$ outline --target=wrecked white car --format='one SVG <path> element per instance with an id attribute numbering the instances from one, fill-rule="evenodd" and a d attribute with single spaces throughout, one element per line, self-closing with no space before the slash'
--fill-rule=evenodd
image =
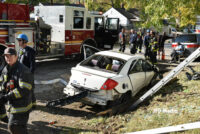
<path id="1" fill-rule="evenodd" d="M 143 88 L 154 83 L 158 75 L 158 70 L 150 63 L 143 58 L 143 56 L 136 55 L 132 55 L 110 51 L 101 51 L 91 56 L 85 60 L 81 62 L 75 67 L 71 69 L 71 76 L 70 80 L 68 84 L 64 89 L 64 93 L 70 96 L 73 96 L 80 93 L 84 91 L 88 91 L 88 95 L 80 100 L 80 101 L 88 105 L 93 105 L 97 104 L 98 105 L 105 106 L 120 100 L 121 102 L 126 101 L 132 97 Z"/>

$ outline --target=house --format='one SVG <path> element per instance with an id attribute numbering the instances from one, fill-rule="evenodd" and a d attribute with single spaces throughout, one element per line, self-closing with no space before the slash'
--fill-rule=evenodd
<path id="1" fill-rule="evenodd" d="M 134 10 L 130 10 L 128 11 L 123 8 L 112 8 L 114 7 L 111 8 L 103 14 L 104 17 L 115 18 L 119 18 L 119 23 L 121 27 L 125 27 L 127 29 L 135 28 L 136 26 L 135 24 L 141 21 L 139 17 L 139 14 L 137 9 Z M 137 10 L 137 13 L 136 11 Z"/>

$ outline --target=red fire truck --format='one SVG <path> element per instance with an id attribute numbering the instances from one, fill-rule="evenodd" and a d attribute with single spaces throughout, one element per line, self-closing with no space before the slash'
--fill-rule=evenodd
<path id="1" fill-rule="evenodd" d="M 105 18 L 95 12 L 91 12 L 87 11 L 84 7 L 75 5 L 65 6 L 67 5 L 44 5 L 40 4 L 34 7 L 34 13 L 32 13 L 32 19 L 30 19 L 30 10 L 28 5 L 0 3 L 0 53 L 2 54 L 3 50 L 7 47 L 14 47 L 18 51 L 19 47 L 16 37 L 20 34 L 23 33 L 27 35 L 29 39 L 28 45 L 32 46 L 37 52 L 37 58 L 41 59 L 60 56 L 70 56 L 76 54 L 83 54 L 83 45 L 86 44 L 86 45 L 101 49 L 112 49 L 114 44 L 118 39 L 119 25 L 119 20 L 116 18 Z M 2 62 L 3 60 L 2 56 L 1 58 Z"/>

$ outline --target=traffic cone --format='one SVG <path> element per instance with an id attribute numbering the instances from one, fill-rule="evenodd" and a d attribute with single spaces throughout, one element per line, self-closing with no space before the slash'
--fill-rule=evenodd
<path id="1" fill-rule="evenodd" d="M 165 53 L 163 51 L 162 56 L 162 60 L 165 60 Z"/>

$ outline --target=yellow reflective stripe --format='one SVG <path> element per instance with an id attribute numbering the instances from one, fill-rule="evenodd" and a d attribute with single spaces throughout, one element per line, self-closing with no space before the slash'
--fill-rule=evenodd
<path id="1" fill-rule="evenodd" d="M 20 81 L 19 84 L 20 87 L 22 88 L 26 88 L 30 90 L 32 89 L 32 85 L 26 82 L 24 82 Z"/>
<path id="2" fill-rule="evenodd" d="M 2 76 L 1 78 L 0 76 L 0 82 L 4 81 L 3 80 Z"/>
<path id="3" fill-rule="evenodd" d="M 38 104 L 35 102 L 33 102 L 32 105 L 36 106 Z"/>
<path id="4" fill-rule="evenodd" d="M 7 116 L 6 112 L 5 114 L 0 114 L 0 119 L 2 119 Z"/>
<path id="5" fill-rule="evenodd" d="M 5 75 L 4 76 L 4 81 L 7 81 L 7 77 L 9 76 Z"/>
<path id="6" fill-rule="evenodd" d="M 155 44 L 159 42 L 155 41 L 153 43 Z"/>
<path id="7" fill-rule="evenodd" d="M 21 98 L 21 94 L 19 92 L 17 88 L 16 87 L 13 91 L 14 94 L 17 99 L 20 98 Z"/>
<path id="8" fill-rule="evenodd" d="M 26 22 L 23 20 L 0 20 L 0 22 Z"/>
<path id="9" fill-rule="evenodd" d="M 10 111 L 10 113 L 20 113 L 29 111 L 32 107 L 32 103 L 29 104 L 29 105 L 25 107 L 17 108 L 12 107 Z"/>

